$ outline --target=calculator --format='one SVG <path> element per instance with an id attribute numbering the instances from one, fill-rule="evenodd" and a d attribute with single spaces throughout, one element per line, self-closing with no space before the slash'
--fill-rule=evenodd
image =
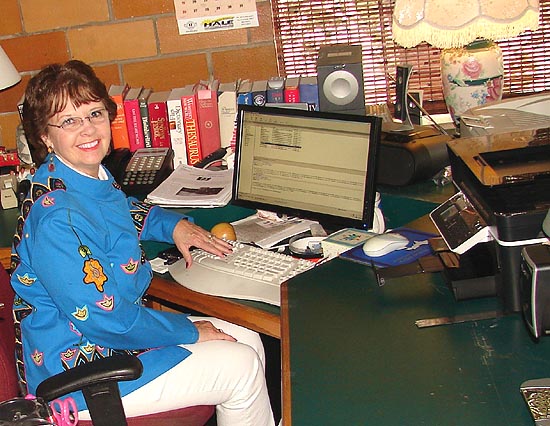
<path id="1" fill-rule="evenodd" d="M 169 176 L 173 170 L 173 151 L 169 148 L 145 148 L 135 151 L 129 161 L 119 182 L 124 192 L 129 195 L 147 195 Z"/>

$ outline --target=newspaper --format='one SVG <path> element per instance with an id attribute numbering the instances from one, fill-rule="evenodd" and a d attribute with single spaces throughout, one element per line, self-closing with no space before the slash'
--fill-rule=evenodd
<path id="1" fill-rule="evenodd" d="M 184 207 L 209 208 L 225 206 L 231 200 L 232 190 L 233 169 L 225 170 L 215 171 L 184 165 L 180 165 L 172 172 L 172 174 L 147 196 L 146 202 L 167 207 Z"/>
<path id="2" fill-rule="evenodd" d="M 310 230 L 312 224 L 316 224 L 317 222 L 305 219 L 293 218 L 282 220 L 276 220 L 262 216 L 261 214 L 255 214 L 237 221 L 232 222 L 238 241 L 250 243 L 253 243 L 265 249 L 272 248 L 276 244 L 294 236 Z"/>

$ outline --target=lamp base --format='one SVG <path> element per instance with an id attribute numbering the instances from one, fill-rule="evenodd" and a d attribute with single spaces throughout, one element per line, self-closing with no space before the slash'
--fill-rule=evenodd
<path id="1" fill-rule="evenodd" d="M 460 116 L 469 109 L 486 103 L 490 101 L 497 101 L 501 99 L 503 88 L 502 84 L 504 68 L 501 49 L 494 42 L 487 40 L 477 40 L 462 48 L 443 49 L 441 53 L 441 71 L 443 86 L 443 92 L 447 108 L 456 127 L 459 127 Z"/>

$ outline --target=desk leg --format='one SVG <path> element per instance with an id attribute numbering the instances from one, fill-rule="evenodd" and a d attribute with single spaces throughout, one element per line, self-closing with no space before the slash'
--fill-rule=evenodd
<path id="1" fill-rule="evenodd" d="M 289 321 L 288 293 L 287 284 L 283 283 L 281 287 L 281 310 L 280 314 L 281 328 L 281 352 L 282 374 L 282 412 L 283 426 L 291 426 L 291 378 L 290 355 L 290 344 Z"/>

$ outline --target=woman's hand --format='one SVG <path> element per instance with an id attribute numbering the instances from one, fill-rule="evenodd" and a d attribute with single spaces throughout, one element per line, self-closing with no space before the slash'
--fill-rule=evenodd
<path id="1" fill-rule="evenodd" d="M 224 332 L 223 330 L 215 328 L 213 324 L 210 321 L 200 320 L 194 323 L 199 333 L 199 337 L 197 343 L 203 342 L 211 340 L 219 340 L 236 341 L 236 339 L 229 335 Z"/>
<path id="2" fill-rule="evenodd" d="M 173 233 L 173 240 L 178 249 L 182 254 L 188 268 L 192 265 L 192 258 L 190 252 L 190 247 L 197 247 L 216 255 L 222 257 L 232 252 L 232 249 L 230 244 L 216 237 L 207 231 L 187 220 L 180 220 L 175 227 Z"/>

